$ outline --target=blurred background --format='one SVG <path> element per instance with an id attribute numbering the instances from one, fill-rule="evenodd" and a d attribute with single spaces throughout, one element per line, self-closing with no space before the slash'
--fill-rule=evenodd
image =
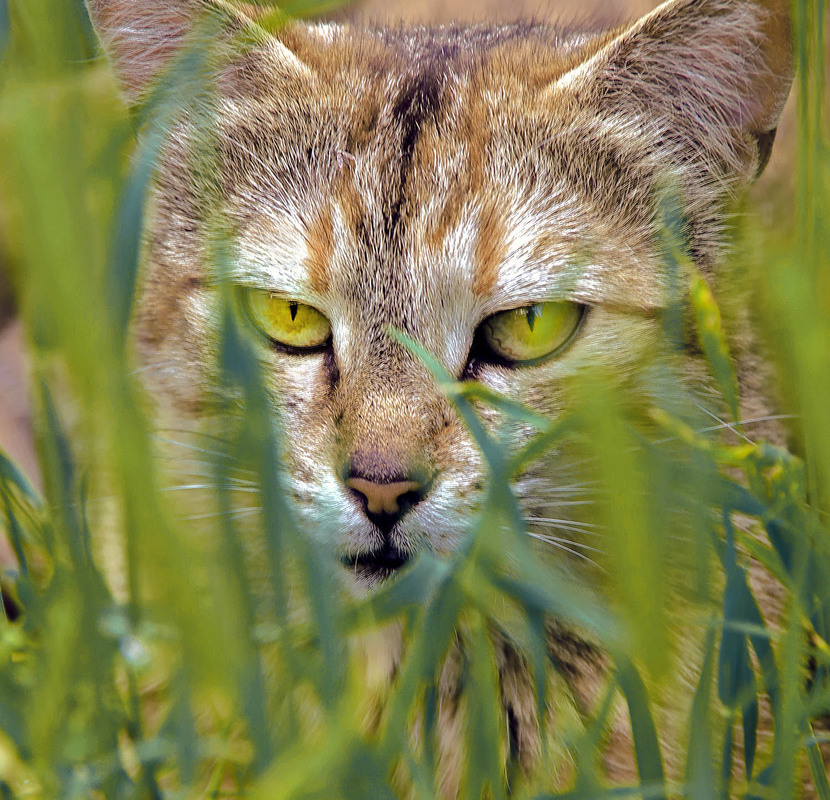
<path id="1" fill-rule="evenodd" d="M 358 24 L 367 21 L 391 24 L 513 21 L 517 19 L 531 19 L 592 28 L 609 28 L 643 14 L 660 4 L 651 0 L 407 0 L 362 0 L 329 15 L 331 19 L 353 21 Z M 3 210 L 0 206 L 0 449 L 5 450 L 38 485 L 37 467 L 29 421 L 24 333 L 16 315 L 14 293 L 14 259 L 3 239 Z M 782 122 L 770 164 L 751 194 L 748 205 L 752 213 L 760 215 L 764 227 L 787 225 L 786 217 L 793 213 L 795 145 L 795 98 L 793 93 Z"/>

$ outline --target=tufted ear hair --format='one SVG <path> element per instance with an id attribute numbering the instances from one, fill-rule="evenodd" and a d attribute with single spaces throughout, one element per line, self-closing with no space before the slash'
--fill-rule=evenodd
<path id="1" fill-rule="evenodd" d="M 729 177 L 747 181 L 758 176 L 767 163 L 779 117 L 792 83 L 792 47 L 790 37 L 789 0 L 669 0 L 634 24 L 621 30 L 588 58 L 557 80 L 552 91 L 565 91 L 584 107 L 600 107 L 605 113 L 622 119 L 637 117 L 651 121 L 662 129 L 666 147 L 682 157 L 724 170 Z"/>
<path id="2" fill-rule="evenodd" d="M 232 4 L 223 0 L 85 0 L 94 27 L 114 65 L 128 99 L 132 102 L 139 101 L 184 44 L 202 15 L 212 15 L 229 34 L 255 27 L 255 19 L 266 14 L 265 10 L 249 4 Z M 296 58 L 285 48 L 285 59 L 296 62 Z"/>

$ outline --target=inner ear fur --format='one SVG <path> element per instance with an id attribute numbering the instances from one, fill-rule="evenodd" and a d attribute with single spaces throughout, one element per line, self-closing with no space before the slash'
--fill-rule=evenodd
<path id="1" fill-rule="evenodd" d="M 778 120 L 792 83 L 792 55 L 788 0 L 669 0 L 631 26 L 622 29 L 592 56 L 558 79 L 552 90 L 571 93 L 583 107 L 601 108 L 607 113 L 653 120 L 666 131 L 673 131 L 678 148 L 685 146 L 688 154 L 718 164 L 734 177 L 750 180 L 758 175 L 767 161 Z"/>
<path id="2" fill-rule="evenodd" d="M 256 25 L 255 19 L 265 15 L 263 9 L 250 4 L 235 4 L 221 0 L 85 0 L 94 27 L 114 65 L 128 100 L 133 103 L 141 100 L 191 35 L 200 18 L 207 15 L 219 20 L 222 30 L 230 36 L 253 31 L 265 35 Z M 296 62 L 296 58 L 286 49 L 285 62 Z"/>

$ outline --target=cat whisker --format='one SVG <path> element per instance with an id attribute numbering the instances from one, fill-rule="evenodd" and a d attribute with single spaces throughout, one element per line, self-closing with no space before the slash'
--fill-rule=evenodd
<path id="1" fill-rule="evenodd" d="M 716 432 L 722 430 L 729 430 L 748 443 L 753 444 L 757 443 L 736 428 L 772 421 L 781 421 L 798 419 L 798 415 L 790 414 L 774 414 L 731 421 L 723 420 L 715 413 L 701 405 L 697 404 L 708 416 L 718 420 L 718 424 L 694 429 L 699 434 Z M 677 441 L 677 436 L 669 436 L 652 442 L 658 445 Z"/>
<path id="2" fill-rule="evenodd" d="M 552 504 L 578 500 L 587 503 L 594 502 L 590 498 L 598 496 L 599 492 L 596 488 L 554 488 L 542 486 L 534 490 L 530 490 L 523 486 L 524 491 L 518 492 L 519 497 L 526 497 L 532 500 L 536 505 L 540 501 L 545 500 Z"/>
<path id="3" fill-rule="evenodd" d="M 168 435 L 169 434 L 181 435 L 204 439 L 208 439 L 223 445 L 229 445 L 233 442 L 225 437 L 218 434 L 199 429 L 185 428 L 175 428 L 170 427 L 161 429 L 157 433 Z"/>
<path id="4" fill-rule="evenodd" d="M 550 508 L 579 506 L 590 505 L 595 505 L 596 501 L 594 500 L 552 500 L 548 502 L 537 503 L 538 507 Z"/>
<path id="5" fill-rule="evenodd" d="M 216 473 L 208 469 L 202 470 L 195 470 L 191 469 L 187 470 L 179 469 L 169 469 L 169 474 L 172 476 L 202 478 L 209 480 L 216 478 Z M 259 488 L 259 483 L 253 480 L 232 475 L 223 476 L 226 481 L 235 485 Z"/>
<path id="6" fill-rule="evenodd" d="M 179 469 L 178 465 L 180 464 L 186 467 L 201 469 L 204 474 L 212 476 L 216 474 L 217 464 L 215 460 L 205 460 L 201 458 L 193 457 L 181 457 L 169 454 L 162 457 L 165 463 L 166 471 L 172 474 L 187 474 L 185 470 Z M 223 463 L 222 466 L 224 470 L 229 468 L 241 476 L 251 476 L 245 479 L 253 481 L 258 477 L 255 471 L 234 464 L 230 465 Z"/>
<path id="7" fill-rule="evenodd" d="M 176 366 L 175 362 L 171 361 L 166 361 L 162 362 L 157 362 L 143 365 L 143 366 L 135 368 L 129 371 L 128 375 L 132 377 L 138 376 L 149 372 L 166 370 Z"/>
<path id="8" fill-rule="evenodd" d="M 555 538 L 528 532 L 529 537 L 536 539 L 557 549 L 568 553 L 588 563 L 606 573 L 606 570 L 593 559 L 584 553 L 571 547 L 571 542 L 565 543 Z"/>
<path id="9" fill-rule="evenodd" d="M 214 491 L 218 489 L 224 489 L 229 491 L 247 493 L 260 493 L 259 487 L 242 486 L 233 484 L 220 485 L 208 483 L 203 484 L 194 484 L 171 486 L 161 488 L 160 491 L 165 492 L 170 492 L 188 490 L 210 490 Z"/>
<path id="10" fill-rule="evenodd" d="M 735 422 L 722 422 L 718 425 L 707 428 L 701 429 L 703 431 L 710 431 L 728 427 L 740 425 L 741 426 L 754 424 L 758 424 L 769 421 L 798 419 L 800 415 L 792 414 L 772 414 L 751 418 L 741 419 Z"/>
<path id="11" fill-rule="evenodd" d="M 726 429 L 730 430 L 739 436 L 742 436 L 740 431 L 735 428 L 772 421 L 797 419 L 799 415 L 785 414 L 776 414 L 774 415 L 767 415 L 759 417 L 739 420 L 735 422 L 731 422 L 722 420 L 716 425 L 698 429 L 697 433 L 707 433 Z M 745 435 L 743 438 L 749 441 L 750 441 Z M 711 416 L 718 418 L 710 412 Z"/>
<path id="12" fill-rule="evenodd" d="M 595 529 L 597 526 L 595 523 L 578 521 L 576 520 L 555 518 L 531 516 L 527 518 L 535 522 L 554 523 L 565 523 L 591 529 Z"/>
<path id="13" fill-rule="evenodd" d="M 582 524 L 568 520 L 562 520 L 530 517 L 525 520 L 530 525 L 535 527 L 550 528 L 577 534 L 593 536 L 600 535 L 600 531 L 594 526 L 584 527 L 591 524 L 587 523 Z"/>
<path id="14" fill-rule="evenodd" d="M 208 455 L 230 460 L 232 460 L 232 455 L 216 450 L 208 449 L 191 444 L 158 435 L 152 437 L 161 442 Z"/>
<path id="15" fill-rule="evenodd" d="M 261 507 L 248 507 L 241 509 L 233 509 L 222 511 L 214 511 L 191 515 L 181 518 L 185 521 L 195 521 L 225 517 L 227 516 L 236 519 L 252 516 L 261 512 Z"/>
<path id="16" fill-rule="evenodd" d="M 696 403 L 697 407 L 701 409 L 706 414 L 718 422 L 718 426 L 722 426 L 724 428 L 729 430 L 747 443 L 754 444 L 752 440 L 742 432 L 736 429 L 735 425 L 723 419 L 700 403 Z M 717 425 L 715 429 L 718 429 Z"/>
<path id="17" fill-rule="evenodd" d="M 572 547 L 596 553 L 602 553 L 603 551 L 595 546 L 565 538 L 534 532 L 528 532 L 528 535 L 535 539 L 553 544 L 563 544 Z"/>
<path id="18" fill-rule="evenodd" d="M 584 489 L 596 486 L 599 482 L 596 480 L 585 480 L 578 482 L 574 482 L 566 484 L 560 484 L 550 487 L 550 491 L 557 492 L 567 491 L 573 489 Z M 575 469 L 578 467 L 572 467 Z"/>
<path id="19" fill-rule="evenodd" d="M 564 492 L 544 492 L 540 491 L 531 495 L 535 499 L 545 499 L 551 504 L 576 500 L 587 503 L 594 502 L 591 498 L 599 496 L 600 492 L 595 489 L 580 489 Z"/>

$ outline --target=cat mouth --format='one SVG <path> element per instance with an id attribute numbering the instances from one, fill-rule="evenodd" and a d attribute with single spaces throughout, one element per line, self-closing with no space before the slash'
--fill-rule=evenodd
<path id="1" fill-rule="evenodd" d="M 410 556 L 388 545 L 376 551 L 357 554 L 343 558 L 342 563 L 347 567 L 353 570 L 358 578 L 384 579 L 389 577 L 410 560 Z"/>

